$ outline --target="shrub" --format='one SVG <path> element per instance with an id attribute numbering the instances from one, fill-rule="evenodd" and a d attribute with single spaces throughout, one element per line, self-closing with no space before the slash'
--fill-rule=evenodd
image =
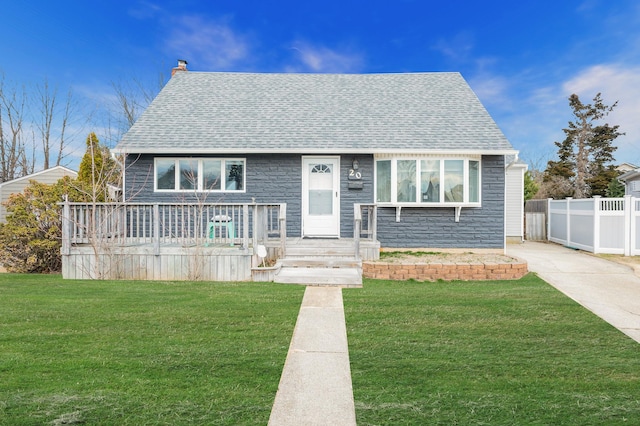
<path id="1" fill-rule="evenodd" d="M 13 194 L 5 204 L 8 212 L 6 223 L 0 225 L 0 261 L 9 272 L 25 272 L 42 273 L 60 272 L 61 267 L 61 222 L 60 207 L 56 204 L 63 200 L 63 195 L 76 192 L 72 185 L 73 179 L 66 177 L 51 185 L 31 181 L 23 193 Z"/>

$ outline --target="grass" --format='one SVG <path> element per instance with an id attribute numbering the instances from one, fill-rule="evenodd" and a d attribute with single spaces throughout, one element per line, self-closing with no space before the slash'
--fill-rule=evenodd
<path id="1" fill-rule="evenodd" d="M 238 284 L 218 283 L 95 281 L 71 281 L 52 276 L 0 274 L 0 425 L 82 424 L 101 425 L 267 424 L 303 293 L 303 287 L 250 283 Z"/>
<path id="2" fill-rule="evenodd" d="M 267 424 L 304 289 L 299 286 L 248 283 L 131 282 L 119 281 L 70 281 L 54 276 L 0 274 L 0 425 L 74 424 L 113 425 Z M 366 280 L 363 288 L 343 291 L 358 425 L 483 425 L 591 425 L 640 424 L 640 346 L 531 274 L 519 281 L 427 283 Z"/>
<path id="3" fill-rule="evenodd" d="M 359 425 L 551 425 L 591 425 L 640 424 L 640 345 L 555 290 L 533 274 L 517 281 L 433 283 L 366 281 L 363 289 L 343 291 L 357 419 Z"/>

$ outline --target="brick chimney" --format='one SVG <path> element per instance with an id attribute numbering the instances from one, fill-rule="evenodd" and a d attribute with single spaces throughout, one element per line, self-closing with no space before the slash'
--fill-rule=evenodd
<path id="1" fill-rule="evenodd" d="M 171 76 L 173 77 L 176 73 L 177 72 L 186 72 L 187 70 L 187 61 L 182 59 L 179 59 L 178 62 L 178 66 L 172 69 Z"/>

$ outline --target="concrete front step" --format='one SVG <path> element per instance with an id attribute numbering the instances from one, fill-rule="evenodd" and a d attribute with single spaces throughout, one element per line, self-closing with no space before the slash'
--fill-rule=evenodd
<path id="1" fill-rule="evenodd" d="M 307 285 L 333 285 L 347 287 L 362 287 L 362 278 L 361 269 L 357 267 L 341 267 L 337 268 L 316 266 L 299 267 L 283 266 L 274 278 L 274 283 L 283 283 Z"/>
<path id="2" fill-rule="evenodd" d="M 362 262 L 352 257 L 337 257 L 313 255 L 315 256 L 288 256 L 280 261 L 283 267 L 291 267 L 295 268 L 308 267 L 343 268 L 362 268 Z"/>
<path id="3" fill-rule="evenodd" d="M 286 251 L 287 257 L 313 257 L 318 256 L 341 257 L 354 257 L 354 247 L 328 247 L 306 246 L 287 246 Z"/>

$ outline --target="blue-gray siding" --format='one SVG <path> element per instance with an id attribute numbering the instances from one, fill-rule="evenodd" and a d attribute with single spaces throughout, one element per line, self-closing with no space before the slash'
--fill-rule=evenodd
<path id="1" fill-rule="evenodd" d="M 154 192 L 153 166 L 156 155 L 129 156 L 127 162 L 125 195 L 128 202 L 192 202 L 227 203 L 242 203 L 251 202 L 253 197 L 257 203 L 287 203 L 287 235 L 292 236 L 301 236 L 302 176 L 302 156 L 297 154 L 286 155 L 280 154 L 275 155 L 261 154 L 259 155 L 239 155 L 229 156 L 246 158 L 246 193 L 199 193 L 200 200 L 191 192 L 180 193 Z M 353 237 L 353 203 L 373 203 L 373 155 L 346 155 L 341 158 L 341 237 Z M 348 189 L 347 176 L 353 160 L 358 159 L 363 175 L 363 190 Z"/>
<path id="2" fill-rule="evenodd" d="M 400 223 L 396 222 L 396 208 L 378 208 L 378 237 L 382 247 L 467 248 L 502 248 L 504 244 L 504 199 L 505 177 L 503 156 L 484 156 L 482 160 L 482 208 L 463 208 L 459 223 L 455 222 L 454 209 L 450 207 L 436 208 L 402 208 Z M 227 203 L 251 202 L 253 197 L 257 203 L 287 203 L 287 235 L 292 236 L 301 236 L 301 224 L 302 156 L 298 154 L 267 154 L 239 155 L 229 156 L 246 158 L 246 193 L 210 193 L 205 196 L 201 194 L 201 201 Z M 341 237 L 353 237 L 353 203 L 373 203 L 373 155 L 342 155 L 340 175 L 341 189 L 341 212 L 340 227 Z M 148 155 L 134 156 L 130 155 L 127 160 L 126 183 L 126 202 L 198 202 L 193 193 L 153 193 L 153 158 L 158 156 Z M 354 159 L 359 161 L 363 185 L 363 189 L 349 189 L 348 172 Z"/>
<path id="3" fill-rule="evenodd" d="M 484 156 L 482 160 L 482 208 L 462 208 L 459 223 L 455 222 L 454 207 L 434 208 L 402 208 L 400 222 L 396 222 L 396 208 L 378 208 L 378 238 L 382 247 L 399 248 L 504 248 L 504 156 Z"/>

